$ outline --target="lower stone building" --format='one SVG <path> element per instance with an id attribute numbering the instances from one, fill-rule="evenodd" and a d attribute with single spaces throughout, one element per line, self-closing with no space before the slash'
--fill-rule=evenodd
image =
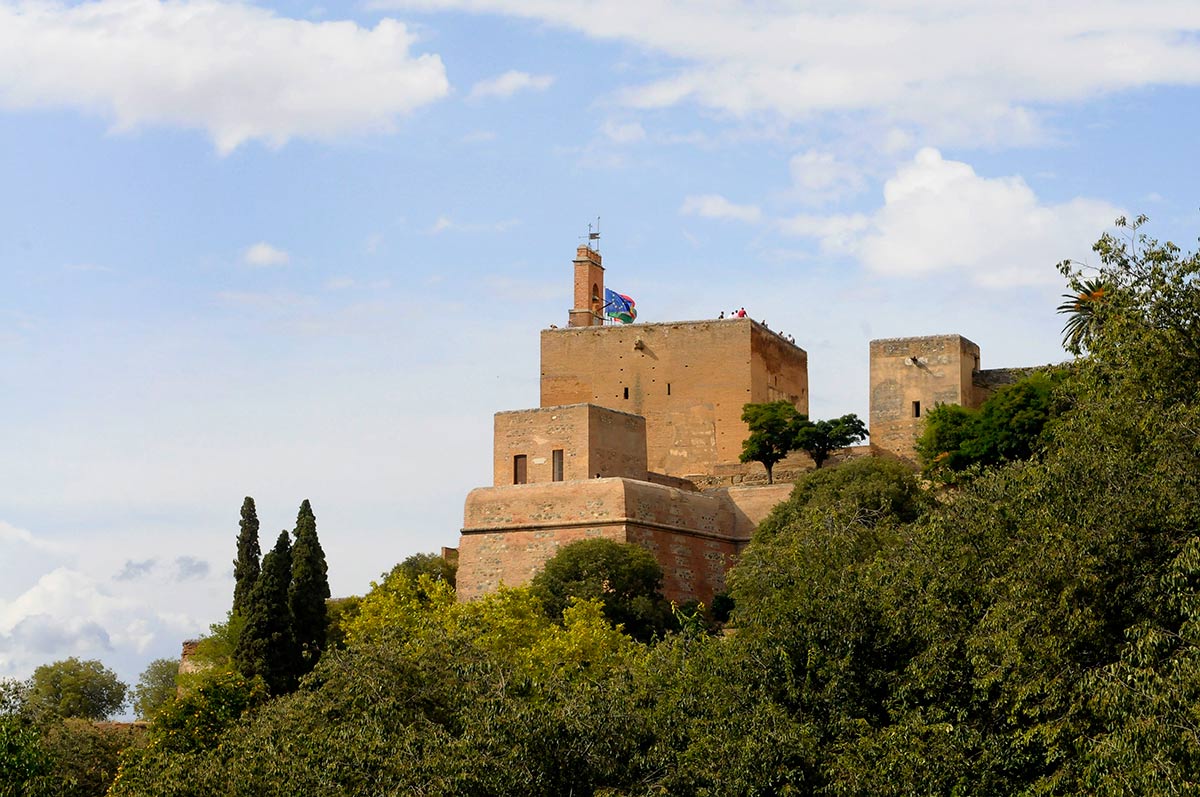
<path id="1" fill-rule="evenodd" d="M 690 480 L 647 471 L 645 425 L 643 417 L 589 403 L 500 413 L 495 416 L 494 486 L 475 489 L 467 497 L 459 549 L 458 594 L 465 601 L 500 587 L 527 583 L 560 547 L 576 540 L 598 537 L 642 545 L 655 555 L 664 571 L 664 594 L 673 601 L 708 600 L 725 589 L 725 573 L 767 512 L 790 493 L 791 485 L 733 486 L 700 491 Z"/>

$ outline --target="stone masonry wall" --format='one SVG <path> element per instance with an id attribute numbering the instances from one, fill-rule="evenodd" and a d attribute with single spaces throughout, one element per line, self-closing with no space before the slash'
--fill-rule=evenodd
<path id="1" fill-rule="evenodd" d="M 497 413 L 494 422 L 494 487 L 514 484 L 514 455 L 526 455 L 528 483 L 553 481 L 553 450 L 563 450 L 563 480 L 591 479 L 596 475 L 646 479 L 646 443 L 645 420 L 638 416 L 592 405 L 577 404 Z"/>
<path id="2" fill-rule="evenodd" d="M 541 406 L 590 403 L 640 415 L 646 419 L 648 470 L 673 477 L 714 473 L 718 464 L 741 468 L 738 458 L 747 430 L 740 417 L 744 404 L 788 397 L 803 412 L 808 412 L 807 356 L 805 352 L 748 318 L 706 321 L 544 330 L 541 334 Z"/>
<path id="3" fill-rule="evenodd" d="M 725 587 L 725 572 L 760 520 L 792 487 L 780 484 L 770 488 L 744 488 L 713 494 L 690 492 L 647 482 L 616 478 L 605 478 L 582 481 L 502 486 L 473 490 L 467 498 L 460 546 L 459 598 L 466 601 L 496 589 L 501 583 L 512 586 L 527 583 L 560 547 L 583 538 L 600 537 L 639 544 L 653 552 L 664 570 L 664 594 L 673 601 L 700 600 L 707 602 Z"/>
<path id="4" fill-rule="evenodd" d="M 871 447 L 909 462 L 916 460 L 914 444 L 923 426 L 923 416 L 938 403 L 957 404 L 969 407 L 977 406 L 978 395 L 973 385 L 972 374 L 979 369 L 979 347 L 960 335 L 936 336 L 876 340 L 870 342 L 870 417 L 869 424 Z"/>

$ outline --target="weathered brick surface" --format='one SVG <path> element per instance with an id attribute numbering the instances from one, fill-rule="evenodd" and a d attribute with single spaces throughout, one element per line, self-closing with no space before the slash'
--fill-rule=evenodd
<path id="1" fill-rule="evenodd" d="M 467 498 L 460 546 L 459 597 L 465 601 L 494 590 L 502 583 L 513 586 L 527 583 L 560 547 L 580 539 L 599 537 L 639 544 L 653 552 L 664 570 L 664 593 L 673 600 L 709 600 L 725 588 L 725 572 L 756 526 L 777 502 L 786 497 L 792 486 L 742 487 L 701 494 L 631 479 L 606 478 L 581 481 L 517 485 L 476 489 Z"/>
<path id="2" fill-rule="evenodd" d="M 574 304 L 569 313 L 569 325 L 573 327 L 599 326 L 603 324 L 604 271 L 600 254 L 584 246 L 579 246 L 574 261 Z"/>
<path id="3" fill-rule="evenodd" d="M 563 450 L 563 481 L 586 479 L 596 475 L 646 479 L 646 421 L 639 416 L 587 404 L 573 405 L 496 413 L 494 425 L 494 486 L 514 484 L 513 458 L 517 455 L 527 456 L 527 482 L 552 482 L 552 451 Z"/>
<path id="4" fill-rule="evenodd" d="M 805 413 L 808 407 L 807 354 L 749 318 L 723 320 L 543 330 L 541 338 L 541 406 L 590 403 L 640 415 L 646 419 L 648 470 L 671 476 L 714 473 L 720 465 L 744 470 L 738 459 L 748 428 L 740 419 L 745 403 L 787 399 Z"/>
<path id="5" fill-rule="evenodd" d="M 757 527 L 773 508 L 788 498 L 794 487 L 793 483 L 784 482 L 771 485 L 764 484 L 755 486 L 745 485 L 718 488 L 704 492 L 721 501 L 727 513 L 728 519 L 726 528 L 730 536 L 743 540 L 748 541 Z"/>
<path id="6" fill-rule="evenodd" d="M 873 447 L 909 462 L 915 461 L 915 442 L 923 427 L 925 414 L 939 403 L 978 407 L 981 392 L 974 387 L 973 374 L 979 370 L 980 351 L 977 345 L 959 335 L 934 336 L 877 340 L 870 342 L 870 440 Z M 920 417 L 914 413 L 913 402 L 920 402 Z"/>

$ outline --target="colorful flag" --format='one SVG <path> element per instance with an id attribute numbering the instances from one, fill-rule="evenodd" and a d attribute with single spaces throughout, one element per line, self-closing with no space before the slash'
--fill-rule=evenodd
<path id="1" fill-rule="evenodd" d="M 634 300 L 628 296 L 617 293 L 605 287 L 605 315 L 624 324 L 632 323 L 637 317 Z"/>

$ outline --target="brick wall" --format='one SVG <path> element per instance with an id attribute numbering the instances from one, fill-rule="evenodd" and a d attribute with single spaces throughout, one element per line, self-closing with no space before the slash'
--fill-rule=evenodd
<path id="1" fill-rule="evenodd" d="M 494 423 L 494 487 L 514 484 L 514 456 L 525 455 L 528 483 L 553 481 L 553 450 L 563 451 L 563 480 L 578 480 L 591 478 L 597 475 L 646 479 L 646 423 L 640 416 L 587 404 L 578 404 L 496 413 Z"/>
<path id="2" fill-rule="evenodd" d="M 870 342 L 870 441 L 873 448 L 909 462 L 916 460 L 914 444 L 922 429 L 924 415 L 938 403 L 957 404 L 968 407 L 978 406 L 979 394 L 973 384 L 973 375 L 979 368 L 979 346 L 957 334 L 936 336 L 876 340 Z"/>
<path id="3" fill-rule="evenodd" d="M 750 319 L 723 320 L 543 330 L 541 337 L 541 406 L 590 403 L 640 415 L 646 419 L 648 470 L 671 476 L 714 473 L 718 465 L 741 467 L 737 460 L 748 429 L 740 420 L 744 404 L 787 398 L 803 412 L 808 412 L 807 354 Z"/>
<path id="4" fill-rule="evenodd" d="M 700 600 L 709 603 L 715 593 L 725 590 L 725 573 L 736 555 L 771 508 L 790 493 L 791 485 L 735 488 L 707 493 L 699 493 L 631 479 L 606 478 L 581 481 L 480 488 L 471 492 L 466 501 L 463 532 L 459 546 L 458 594 L 461 600 L 469 600 L 496 589 L 502 583 L 512 586 L 528 583 L 559 547 L 584 538 L 599 537 L 638 544 L 653 552 L 664 571 L 664 594 L 673 601 Z"/>

